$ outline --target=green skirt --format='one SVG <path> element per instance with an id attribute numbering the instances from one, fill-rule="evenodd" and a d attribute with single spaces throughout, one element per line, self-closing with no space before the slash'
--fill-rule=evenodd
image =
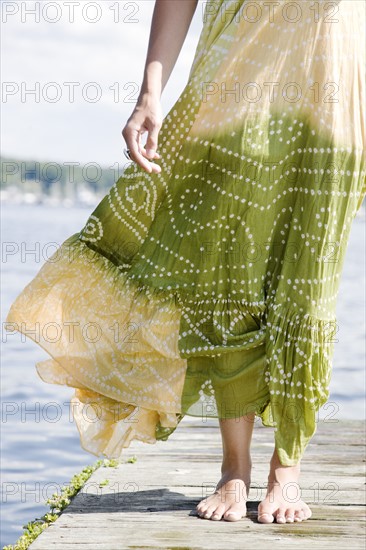
<path id="1" fill-rule="evenodd" d="M 247 2 L 215 0 L 205 4 L 202 29 L 187 85 L 165 118 L 159 134 L 160 174 L 150 174 L 131 162 L 92 213 L 81 231 L 68 237 L 12 304 L 6 320 L 8 329 L 23 332 L 40 344 L 51 357 L 35 366 L 44 382 L 74 387 L 71 409 L 80 434 L 81 446 L 94 455 L 117 459 L 133 439 L 151 443 L 169 438 L 184 416 L 234 418 L 253 413 L 266 426 L 274 428 L 275 443 L 282 465 L 297 464 L 316 429 L 319 408 L 328 401 L 333 349 L 337 338 L 336 301 L 351 224 L 365 197 L 365 164 L 364 1 L 340 0 L 329 11 L 319 2 L 319 14 L 309 8 L 311 3 L 280 1 L 272 14 L 263 2 L 255 2 L 259 9 L 252 13 Z"/>

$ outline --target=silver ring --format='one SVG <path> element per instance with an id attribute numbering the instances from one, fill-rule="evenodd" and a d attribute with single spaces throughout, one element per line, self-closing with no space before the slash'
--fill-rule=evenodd
<path id="1" fill-rule="evenodd" d="M 128 160 L 132 160 L 131 156 L 130 155 L 130 150 L 125 148 L 123 150 L 124 154 Z"/>

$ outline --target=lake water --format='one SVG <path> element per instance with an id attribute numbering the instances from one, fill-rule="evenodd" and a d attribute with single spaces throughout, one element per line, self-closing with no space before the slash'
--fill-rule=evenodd
<path id="1" fill-rule="evenodd" d="M 22 533 L 22 526 L 45 513 L 50 508 L 43 503 L 87 465 L 94 464 L 98 458 L 81 449 L 77 428 L 70 417 L 69 402 L 74 393 L 71 388 L 47 384 L 38 377 L 34 364 L 49 357 L 39 346 L 30 340 L 22 342 L 16 332 L 2 347 L 1 387 L 2 391 L 2 524 L 1 545 L 12 544 Z M 359 216 L 354 220 L 339 293 L 337 311 L 339 328 L 335 347 L 330 399 L 321 411 L 321 418 L 330 415 L 334 418 L 365 419 L 365 227 L 365 216 Z M 45 259 L 41 254 L 37 258 L 37 246 L 42 253 L 48 242 L 60 243 L 69 236 L 83 227 L 92 208 L 68 208 L 2 204 L 2 243 L 15 243 L 14 253 L 2 261 L 2 300 L 1 313 L 3 321 L 13 300 L 38 271 Z M 53 403 L 48 414 L 44 415 L 45 405 Z M 23 254 L 31 249 L 36 250 L 36 254 Z M 187 416 L 182 422 L 191 420 Z"/>

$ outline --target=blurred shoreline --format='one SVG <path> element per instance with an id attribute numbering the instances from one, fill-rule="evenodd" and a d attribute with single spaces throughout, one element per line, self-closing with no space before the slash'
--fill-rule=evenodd
<path id="1" fill-rule="evenodd" d="M 60 207 L 94 207 L 99 203 L 118 179 L 122 176 L 127 165 L 131 164 L 131 160 L 122 163 L 116 162 L 111 166 L 103 166 L 96 162 L 89 162 L 83 165 L 79 162 L 69 161 L 62 163 L 50 161 L 28 160 L 1 156 L 0 202 L 4 204 L 21 205 L 40 205 Z"/>
<path id="2" fill-rule="evenodd" d="M 42 205 L 49 207 L 53 206 L 58 207 L 72 208 L 73 207 L 83 207 L 88 208 L 96 206 L 100 202 L 107 192 L 107 190 L 105 191 L 94 192 L 86 186 L 79 185 L 75 192 L 73 197 L 60 197 L 56 195 L 47 195 L 40 193 L 36 193 L 28 191 L 23 194 L 18 187 L 13 186 L 0 190 L 0 201 L 2 204 L 21 205 L 29 205 L 33 206 Z"/>

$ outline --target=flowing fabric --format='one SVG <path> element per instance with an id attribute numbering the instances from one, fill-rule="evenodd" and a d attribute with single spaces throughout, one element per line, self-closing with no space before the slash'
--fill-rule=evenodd
<path id="1" fill-rule="evenodd" d="M 133 439 L 151 443 L 169 438 L 185 415 L 231 419 L 253 412 L 264 426 L 273 427 L 277 451 L 283 465 L 297 464 L 316 429 L 317 412 L 328 401 L 334 343 L 337 335 L 336 302 L 351 224 L 365 197 L 365 129 L 364 36 L 365 2 L 347 0 L 328 2 L 258 2 L 216 0 L 204 4 L 203 25 L 186 87 L 163 120 L 159 136 L 161 174 L 150 174 L 131 162 L 91 214 L 82 230 L 66 239 L 15 300 L 7 316 L 8 329 L 27 333 L 52 357 L 36 364 L 38 375 L 47 383 L 67 385 L 75 389 L 71 405 L 83 449 L 98 456 L 118 458 Z"/>

